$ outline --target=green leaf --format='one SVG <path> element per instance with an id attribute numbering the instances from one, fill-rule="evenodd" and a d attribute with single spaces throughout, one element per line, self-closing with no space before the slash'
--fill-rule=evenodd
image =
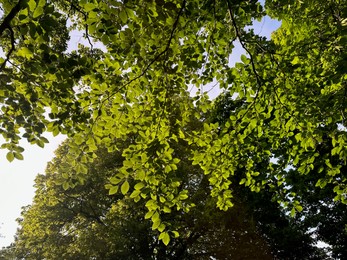
<path id="1" fill-rule="evenodd" d="M 39 7 L 44 7 L 46 4 L 46 0 L 39 0 L 38 4 L 36 5 Z"/>
<path id="2" fill-rule="evenodd" d="M 33 14 L 33 17 L 34 19 L 42 15 L 44 10 L 41 6 L 38 6 L 35 10 Z"/>
<path id="3" fill-rule="evenodd" d="M 167 206 L 165 206 L 164 205 L 163 212 L 167 213 L 171 213 L 171 209 Z"/>
<path id="4" fill-rule="evenodd" d="M 300 205 L 295 205 L 295 209 L 299 212 L 301 212 L 303 209 L 304 208 Z"/>
<path id="5" fill-rule="evenodd" d="M 154 230 L 158 229 L 158 227 L 159 227 L 161 223 L 160 219 L 158 220 L 154 222 L 153 221 L 152 230 Z"/>
<path id="6" fill-rule="evenodd" d="M 246 55 L 242 54 L 241 56 L 241 60 L 244 64 L 248 64 L 250 62 Z"/>
<path id="7" fill-rule="evenodd" d="M 124 196 L 129 190 L 130 186 L 127 180 L 122 184 L 121 188 L 121 192 Z"/>
<path id="8" fill-rule="evenodd" d="M 188 191 L 184 190 L 185 191 L 180 192 L 179 197 L 180 200 L 184 200 L 188 198 L 188 193 L 187 195 Z"/>
<path id="9" fill-rule="evenodd" d="M 148 211 L 145 216 L 144 218 L 147 219 L 151 218 L 155 212 L 156 211 Z"/>
<path id="10" fill-rule="evenodd" d="M 31 51 L 26 47 L 23 47 L 19 49 L 17 53 L 18 55 L 26 58 L 31 58 L 33 55 Z"/>
<path id="11" fill-rule="evenodd" d="M 12 162 L 13 161 L 15 157 L 13 152 L 8 152 L 6 156 L 7 160 L 10 162 Z"/>
<path id="12" fill-rule="evenodd" d="M 179 232 L 175 231 L 171 231 L 171 233 L 175 236 L 173 237 L 178 238 L 179 236 Z"/>
<path id="13" fill-rule="evenodd" d="M 160 234 L 159 239 L 163 241 L 163 242 L 166 246 L 168 245 L 170 241 L 170 237 L 168 232 L 164 232 Z"/>
<path id="14" fill-rule="evenodd" d="M 29 0 L 27 3 L 28 6 L 30 11 L 34 11 L 36 7 L 36 1 L 34 0 Z"/>
<path id="15" fill-rule="evenodd" d="M 300 61 L 299 57 L 297 55 L 292 61 L 291 63 L 294 65 L 298 64 Z"/>
<path id="16" fill-rule="evenodd" d="M 252 130 L 256 127 L 257 123 L 257 119 L 252 119 L 250 122 L 249 128 Z"/>
<path id="17" fill-rule="evenodd" d="M 112 195 L 117 193 L 118 191 L 118 186 L 112 186 L 109 190 L 109 195 Z"/>
<path id="18" fill-rule="evenodd" d="M 135 190 L 131 193 L 130 198 L 134 198 L 138 197 L 141 193 L 141 191 L 139 190 Z"/>
<path id="19" fill-rule="evenodd" d="M 22 21 L 26 19 L 28 16 L 24 14 L 20 14 L 18 17 L 20 21 L 21 20 Z"/>
<path id="20" fill-rule="evenodd" d="M 106 184 L 104 185 L 105 189 L 109 190 L 110 189 L 114 186 L 110 184 Z"/>
<path id="21" fill-rule="evenodd" d="M 127 19 L 127 14 L 125 9 L 122 9 L 119 14 L 119 16 L 123 24 L 126 24 L 128 17 Z"/>
<path id="22" fill-rule="evenodd" d="M 161 232 L 163 232 L 165 230 L 166 226 L 165 224 L 161 223 L 159 227 L 158 226 L 158 231 Z"/>
<path id="23" fill-rule="evenodd" d="M 290 212 L 290 216 L 293 217 L 295 217 L 296 213 L 295 208 L 292 208 Z"/>
<path id="24" fill-rule="evenodd" d="M 87 174 L 88 172 L 88 167 L 84 164 L 79 164 L 79 172 L 83 174 Z"/>
<path id="25" fill-rule="evenodd" d="M 155 222 L 160 221 L 160 216 L 158 212 L 156 210 L 155 212 L 152 216 L 152 221 Z"/>
<path id="26" fill-rule="evenodd" d="M 123 179 L 116 177 L 118 176 L 114 176 L 110 178 L 110 182 L 115 185 L 119 184 L 122 180 Z"/>
<path id="27" fill-rule="evenodd" d="M 44 142 L 40 140 L 36 140 L 36 143 L 39 147 L 44 148 Z"/>
<path id="28" fill-rule="evenodd" d="M 92 3 L 88 3 L 83 6 L 85 7 L 83 7 L 86 12 L 89 12 L 96 8 L 96 5 Z"/>
<path id="29" fill-rule="evenodd" d="M 66 180 L 63 184 L 63 189 L 65 190 L 69 189 L 70 186 L 68 182 Z"/>
<path id="30" fill-rule="evenodd" d="M 24 158 L 22 154 L 17 152 L 14 152 L 14 157 L 19 160 L 23 160 Z"/>
<path id="31" fill-rule="evenodd" d="M 146 185 L 142 182 L 138 182 L 140 183 L 137 183 L 134 187 L 135 190 L 140 190 Z"/>
<path id="32" fill-rule="evenodd" d="M 40 140 L 43 141 L 45 143 L 49 143 L 48 139 L 42 136 L 41 135 Z"/>
<path id="33" fill-rule="evenodd" d="M 110 39 L 108 35 L 104 34 L 101 39 L 103 44 L 106 45 L 110 42 Z"/>

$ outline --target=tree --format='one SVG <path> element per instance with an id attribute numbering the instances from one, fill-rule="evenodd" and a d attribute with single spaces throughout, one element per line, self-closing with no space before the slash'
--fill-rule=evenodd
<path id="1" fill-rule="evenodd" d="M 198 165 L 203 172 L 197 171 L 197 179 L 207 178 L 212 198 L 216 199 L 216 206 L 224 211 L 233 206 L 233 186 L 244 185 L 257 192 L 271 188 L 275 200 L 295 214 L 303 210 L 302 199 L 287 188 L 290 178 L 286 167 L 294 166 L 296 175 L 312 177 L 317 171 L 323 174 L 314 184 L 334 192 L 334 200 L 346 204 L 346 178 L 342 171 L 346 163 L 345 98 L 346 80 L 344 70 L 346 62 L 346 2 L 310 0 L 306 2 L 266 0 L 264 9 L 259 1 L 208 0 L 156 1 L 70 1 L 21 0 L 17 2 L 3 1 L 4 15 L 0 26 L 1 44 L 6 56 L 0 61 L 1 77 L 0 101 L 2 105 L 1 133 L 7 141 L 2 147 L 8 149 L 7 160 L 20 159 L 22 149 L 18 145 L 20 129 L 24 130 L 23 138 L 42 146 L 47 140 L 41 136 L 42 132 L 65 133 L 74 138 L 67 155 L 67 162 L 75 162 L 75 170 L 65 169 L 67 177 L 62 184 L 64 189 L 74 188 L 77 183 L 83 182 L 88 171 L 87 163 L 97 157 L 96 151 L 99 144 L 105 145 L 110 153 L 118 148 L 112 141 L 134 135 L 134 140 L 123 152 L 123 164 L 108 187 L 112 194 L 130 195 L 133 200 L 143 202 L 154 226 L 161 229 L 161 238 L 172 237 L 176 232 L 166 215 L 175 210 L 189 211 L 194 205 L 193 196 L 185 186 L 184 177 L 176 173 L 180 164 L 178 144 L 183 143 L 189 152 L 187 157 L 193 165 Z M 205 92 L 191 98 L 187 90 L 189 86 L 195 86 L 202 91 L 202 87 L 216 80 L 222 89 L 228 90 L 236 100 L 244 100 L 244 105 L 231 114 L 223 127 L 206 119 L 213 106 Z M 254 34 L 248 27 L 256 19 L 260 19 L 265 15 L 282 20 L 282 26 L 269 41 Z M 84 31 L 90 46 L 81 46 L 76 52 L 66 53 L 68 33 L 73 27 Z M 242 61 L 233 67 L 229 65 L 229 57 L 236 41 L 240 42 L 246 54 L 241 56 Z M 100 41 L 105 47 L 104 51 L 95 49 L 92 40 Z M 319 149 L 326 138 L 332 142 L 328 149 Z M 317 160 L 325 162 L 315 169 Z M 270 163 L 258 167 L 264 160 Z"/>
<path id="2" fill-rule="evenodd" d="M 294 211 L 288 212 L 288 209 L 282 208 L 270 201 L 276 198 L 274 189 L 263 189 L 256 193 L 249 193 L 249 191 L 240 189 L 240 187 L 232 187 L 238 198 L 242 198 L 245 204 L 251 209 L 249 215 L 256 211 L 259 228 L 269 240 L 269 244 L 273 247 L 273 254 L 281 259 L 293 259 L 297 257 L 303 257 L 303 251 L 309 254 L 304 258 L 317 259 L 327 259 L 328 255 L 326 253 L 313 250 L 308 246 L 321 241 L 326 242 L 330 247 L 329 251 L 334 259 L 343 259 L 346 251 L 346 240 L 347 236 L 346 227 L 347 221 L 345 217 L 347 208 L 342 202 L 336 201 L 333 184 L 324 182 L 321 179 L 325 177 L 322 168 L 326 163 L 324 158 L 317 158 L 314 162 L 314 174 L 301 176 L 297 167 L 292 167 L 283 171 L 285 182 L 286 196 L 297 199 L 299 208 L 297 213 L 293 214 Z M 212 122 L 218 122 L 222 129 L 230 117 L 237 113 L 239 109 L 247 104 L 244 99 L 238 100 L 234 100 L 230 93 L 225 93 L 216 100 L 216 107 L 210 117 Z M 326 136 L 317 148 L 316 152 L 323 154 L 332 149 L 332 140 Z M 341 164 L 341 171 L 345 172 L 345 165 L 336 157 L 331 157 L 332 164 Z M 266 160 L 257 164 L 256 168 L 261 172 L 264 164 L 270 163 Z M 240 180 L 242 173 L 235 174 L 237 184 Z M 284 154 L 278 153 L 277 160 L 283 160 Z M 291 214 L 293 218 L 289 219 L 283 216 Z M 303 233 L 310 234 L 311 238 L 308 236 L 302 236 Z M 297 256 L 295 250 L 302 249 Z"/>
<path id="3" fill-rule="evenodd" d="M 276 190 L 271 187 L 262 189 L 255 193 L 245 187 L 239 186 L 246 171 L 239 171 L 234 174 L 234 184 L 231 185 L 234 195 L 234 200 L 238 199 L 247 211 L 246 215 L 254 220 L 258 229 L 264 236 L 271 249 L 273 257 L 277 259 L 329 259 L 327 251 L 318 249 L 315 245 L 319 241 L 327 242 L 330 246 L 338 248 L 342 251 L 346 249 L 343 243 L 331 240 L 327 235 L 317 236 L 316 232 L 319 227 L 318 223 L 330 223 L 323 214 L 317 215 L 318 212 L 326 207 L 330 208 L 332 212 L 339 212 L 345 206 L 339 205 L 325 205 L 325 203 L 333 200 L 333 193 L 328 189 L 321 192 L 319 187 L 314 186 L 321 175 L 316 174 L 310 177 L 315 179 L 310 181 L 308 186 L 308 179 L 296 176 L 296 179 L 290 179 L 295 176 L 293 168 L 286 171 L 286 188 L 289 194 L 297 193 L 300 200 L 299 205 L 304 205 L 305 210 L 294 214 L 277 202 Z M 230 117 L 234 115 L 248 103 L 243 99 L 235 100 L 228 91 L 218 97 L 215 103 L 215 108 L 212 112 L 209 117 L 213 123 L 218 122 L 222 129 L 228 121 Z M 335 221 L 335 233 L 338 229 L 343 238 L 345 233 L 344 226 L 346 223 L 343 211 Z M 255 167 L 260 173 L 272 161 L 265 157 L 263 160 L 259 161 Z M 298 195 L 307 192 L 312 194 L 309 196 L 302 196 Z M 302 201 L 310 197 L 310 202 Z M 248 156 L 252 159 L 252 153 Z"/>
<path id="4" fill-rule="evenodd" d="M 186 174 L 185 185 L 192 195 L 196 206 L 186 213 L 178 211 L 167 212 L 166 216 L 181 235 L 166 246 L 158 241 L 158 234 L 150 223 L 142 218 L 149 218 L 144 202 L 133 203 L 131 197 L 118 195 L 109 196 L 104 186 L 113 180 L 113 173 L 118 171 L 122 165 L 122 147 L 128 147 L 124 141 L 118 141 L 119 152 L 109 153 L 104 147 L 97 150 L 98 158 L 88 165 L 89 170 L 83 183 L 65 191 L 60 183 L 67 175 L 58 165 L 67 164 L 66 157 L 69 148 L 68 141 L 56 151 L 56 157 L 49 165 L 45 175 L 39 175 L 36 180 L 36 194 L 32 205 L 23 209 L 22 216 L 19 220 L 20 228 L 17 233 L 16 240 L 11 246 L 15 259 L 77 259 L 209 259 L 213 257 L 219 259 L 289 259 L 301 258 L 316 259 L 320 251 L 312 245 L 314 241 L 302 226 L 285 215 L 277 203 L 271 201 L 271 193 L 262 191 L 256 196 L 246 188 L 235 190 L 234 207 L 226 212 L 215 210 L 215 200 L 209 196 L 208 179 L 196 180 L 196 174 Z M 185 158 L 186 148 L 182 145 L 180 156 L 183 163 L 178 171 L 182 173 L 200 170 L 197 166 L 192 167 Z"/>

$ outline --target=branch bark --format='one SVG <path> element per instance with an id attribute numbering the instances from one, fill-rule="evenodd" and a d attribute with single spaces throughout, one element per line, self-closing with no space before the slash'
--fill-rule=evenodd
<path id="1" fill-rule="evenodd" d="M 6 56 L 6 58 L 0 67 L 0 71 L 2 71 L 9 60 L 12 53 L 15 49 L 15 42 L 14 33 L 12 28 L 10 24 L 11 24 L 11 22 L 14 18 L 21 10 L 23 7 L 24 0 L 19 0 L 18 2 L 12 9 L 4 19 L 0 25 L 0 37 L 2 37 L 3 32 L 7 29 L 8 29 L 10 33 L 11 47 Z"/>
<path id="2" fill-rule="evenodd" d="M 11 22 L 14 18 L 21 10 L 23 7 L 24 0 L 19 0 L 18 2 L 12 9 L 4 19 L 0 25 L 0 37 L 1 37 L 3 33 L 6 29 L 10 28 L 10 24 Z"/>

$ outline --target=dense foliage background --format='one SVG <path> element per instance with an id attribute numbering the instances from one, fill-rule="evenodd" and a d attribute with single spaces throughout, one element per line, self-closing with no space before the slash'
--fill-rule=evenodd
<path id="1" fill-rule="evenodd" d="M 45 173 L 36 179 L 37 192 L 32 205 L 24 208 L 16 240 L 12 246 L 2 251 L 3 258 L 34 259 L 209 259 L 213 257 L 220 259 L 345 259 L 347 252 L 346 213 L 347 191 L 346 181 L 347 137 L 346 129 L 347 3 L 339 0 L 275 1 L 194 0 L 120 1 L 106 0 L 94 1 L 2 0 L 1 6 L 3 13 L 0 25 L 0 42 L 4 55 L 0 60 L 0 132 L 6 141 L 1 147 L 8 150 L 7 160 L 23 159 L 18 141 L 23 138 L 42 147 L 48 140 L 41 135 L 46 131 L 69 135 Z M 255 34 L 251 24 L 267 15 L 282 22 L 281 27 L 268 39 Z M 70 33 L 74 29 L 83 30 L 88 43 L 71 52 L 66 51 Z M 220 96 L 212 102 L 203 88 L 216 83 L 221 90 Z M 229 60 L 237 42 L 246 52 L 235 65 Z M 315 246 L 319 240 L 330 244 L 329 252 Z M 194 97 L 188 91 L 192 86 L 198 90 Z M 95 47 L 96 41 L 106 46 L 102 50 Z"/>

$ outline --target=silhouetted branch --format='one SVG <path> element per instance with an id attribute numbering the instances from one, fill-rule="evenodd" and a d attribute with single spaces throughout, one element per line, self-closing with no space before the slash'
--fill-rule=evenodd
<path id="1" fill-rule="evenodd" d="M 1 69 L 2 71 L 6 64 L 9 60 L 12 53 L 15 49 L 15 42 L 14 33 L 12 28 L 10 25 L 11 22 L 14 18 L 21 10 L 23 7 L 24 0 L 19 0 L 18 2 L 12 9 L 4 19 L 0 25 L 0 37 L 2 37 L 3 32 L 7 29 L 8 29 L 10 33 L 11 47 L 6 56 L 6 58 L 0 67 L 0 71 Z"/>

